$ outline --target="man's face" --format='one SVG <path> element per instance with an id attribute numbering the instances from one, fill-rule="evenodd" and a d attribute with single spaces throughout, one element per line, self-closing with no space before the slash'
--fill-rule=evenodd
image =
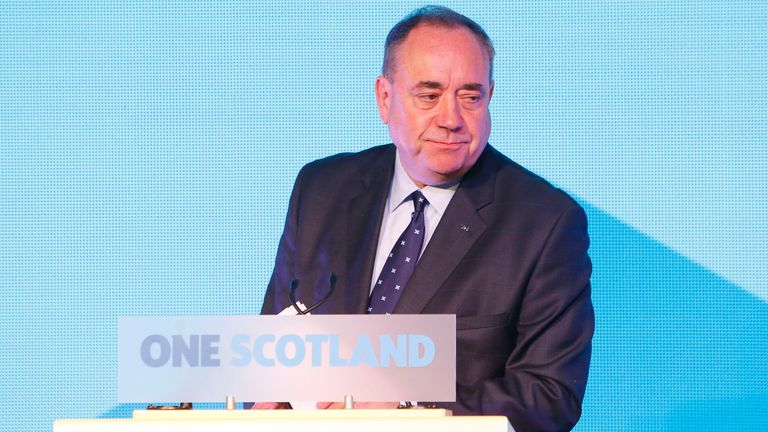
<path id="1" fill-rule="evenodd" d="M 377 103 L 382 121 L 389 126 L 389 133 L 400 154 L 401 160 L 407 173 L 419 186 L 444 184 L 459 179 L 473 166 L 487 143 L 491 125 L 488 107 L 494 86 L 489 77 L 489 60 L 486 50 L 474 34 L 462 27 L 450 29 L 421 24 L 413 29 L 395 52 L 392 81 L 380 75 L 376 82 Z"/>

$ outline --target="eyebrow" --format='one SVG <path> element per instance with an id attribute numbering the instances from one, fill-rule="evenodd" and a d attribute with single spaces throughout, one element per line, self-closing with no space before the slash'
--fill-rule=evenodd
<path id="1" fill-rule="evenodd" d="M 414 87 L 417 88 L 440 89 L 444 88 L 443 84 L 439 82 L 433 81 L 421 81 Z M 485 94 L 484 88 L 483 84 L 479 83 L 467 83 L 462 85 L 459 90 L 477 91 Z"/>
<path id="2" fill-rule="evenodd" d="M 480 92 L 484 94 L 485 92 L 484 87 L 482 84 L 478 83 L 468 83 L 463 85 L 460 89 L 463 90 L 477 91 Z"/>
<path id="3" fill-rule="evenodd" d="M 441 83 L 433 81 L 421 81 L 414 87 L 417 88 L 440 89 L 444 88 L 443 87 Z"/>

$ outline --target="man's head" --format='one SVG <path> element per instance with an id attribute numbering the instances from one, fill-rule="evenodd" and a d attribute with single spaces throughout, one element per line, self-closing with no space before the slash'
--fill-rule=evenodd
<path id="1" fill-rule="evenodd" d="M 390 31 L 386 37 L 384 59 L 381 74 L 391 80 L 394 67 L 396 49 L 404 42 L 410 31 L 422 24 L 446 28 L 454 28 L 463 27 L 471 31 L 483 46 L 487 53 L 490 65 L 489 72 L 489 79 L 492 80 L 493 61 L 495 56 L 495 50 L 490 39 L 481 26 L 469 18 L 445 7 L 429 5 L 415 10 L 398 22 Z"/>
<path id="2" fill-rule="evenodd" d="M 390 135 L 397 148 L 406 171 L 418 185 L 440 185 L 458 180 L 474 165 L 485 146 L 490 132 L 490 116 L 488 107 L 493 91 L 491 73 L 494 50 L 484 31 L 474 21 L 446 8 L 429 6 L 417 10 L 402 20 L 391 30 L 387 39 L 383 70 L 376 82 L 377 103 L 382 121 L 389 126 Z"/>

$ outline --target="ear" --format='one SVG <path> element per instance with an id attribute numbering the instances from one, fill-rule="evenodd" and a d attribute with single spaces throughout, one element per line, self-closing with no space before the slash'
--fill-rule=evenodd
<path id="1" fill-rule="evenodd" d="M 495 85 L 495 83 L 492 79 L 490 82 L 489 99 L 489 103 L 491 99 L 492 98 Z"/>
<path id="2" fill-rule="evenodd" d="M 375 90 L 378 108 L 381 120 L 384 124 L 388 124 L 389 120 L 389 114 L 391 103 L 393 86 L 385 76 L 378 76 L 375 85 Z"/>

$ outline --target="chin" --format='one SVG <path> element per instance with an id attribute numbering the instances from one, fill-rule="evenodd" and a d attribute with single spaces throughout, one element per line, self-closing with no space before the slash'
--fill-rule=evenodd
<path id="1" fill-rule="evenodd" d="M 430 164 L 430 171 L 437 176 L 450 180 L 451 179 L 464 169 L 464 159 L 458 160 L 455 158 L 450 158 L 450 160 L 443 160 L 446 158 L 436 158 L 439 160 L 433 161 L 434 163 Z"/>
<path id="2" fill-rule="evenodd" d="M 435 185 L 440 185 L 451 182 L 457 179 L 461 176 L 461 170 L 433 170 L 430 174 L 430 179 L 431 181 L 426 184 Z"/>

